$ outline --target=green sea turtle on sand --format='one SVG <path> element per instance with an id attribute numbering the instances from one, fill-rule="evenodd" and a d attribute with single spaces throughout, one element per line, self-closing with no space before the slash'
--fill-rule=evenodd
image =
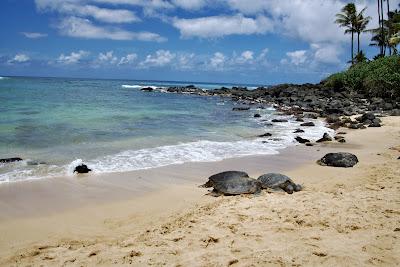
<path id="1" fill-rule="evenodd" d="M 247 173 L 238 171 L 228 171 L 216 174 L 209 177 L 209 180 L 201 187 L 212 187 L 214 188 L 210 195 L 216 196 L 225 195 L 253 194 L 260 192 L 262 188 L 260 182 L 255 179 L 249 177 Z"/>
<path id="2" fill-rule="evenodd" d="M 276 173 L 268 173 L 263 175 L 262 175 L 257 179 L 261 184 L 262 188 L 266 189 L 270 189 L 278 191 L 282 191 L 282 190 L 290 194 L 294 193 L 292 192 L 297 192 L 302 190 L 302 186 L 298 184 L 296 184 L 287 176 L 282 174 Z"/>
<path id="3" fill-rule="evenodd" d="M 244 177 L 249 179 L 249 175 L 245 172 L 239 171 L 226 171 L 224 172 L 218 173 L 213 175 L 208 178 L 209 179 L 205 184 L 200 186 L 200 187 L 209 188 L 215 186 L 213 185 L 219 182 L 224 182 L 224 183 L 230 180 L 231 180 Z"/>

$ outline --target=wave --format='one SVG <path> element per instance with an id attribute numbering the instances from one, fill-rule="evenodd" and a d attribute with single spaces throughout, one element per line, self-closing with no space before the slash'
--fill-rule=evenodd
<path id="1" fill-rule="evenodd" d="M 132 89 L 136 89 L 149 88 L 149 87 L 153 89 L 162 88 L 164 87 L 153 86 L 143 85 L 122 85 L 122 88 Z"/>
<path id="2" fill-rule="evenodd" d="M 8 78 L 10 77 L 6 77 L 0 76 L 0 80 L 10 79 Z"/>

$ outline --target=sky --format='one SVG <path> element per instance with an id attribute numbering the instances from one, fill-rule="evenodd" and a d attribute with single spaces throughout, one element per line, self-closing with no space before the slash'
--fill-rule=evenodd
<path id="1" fill-rule="evenodd" d="M 348 1 L 340 0 L 151 0 L 2 0 L 0 6 L 0 76 L 28 76 L 93 78 L 214 82 L 264 84 L 318 82 L 333 73 L 347 68 L 350 55 L 350 35 L 344 35 L 344 30 L 334 23 L 335 15 Z M 366 14 L 372 17 L 369 28 L 377 27 L 376 0 L 371 0 L 355 1 L 358 9 L 367 7 Z M 378 53 L 378 48 L 369 47 L 370 34 L 364 33 L 361 37 L 361 49 L 371 58 Z M 398 7 L 400 0 L 390 0 L 392 8 Z"/>

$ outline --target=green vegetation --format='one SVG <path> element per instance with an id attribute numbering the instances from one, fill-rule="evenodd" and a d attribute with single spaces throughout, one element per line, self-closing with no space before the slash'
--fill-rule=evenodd
<path id="1" fill-rule="evenodd" d="M 334 89 L 352 91 L 364 94 L 368 97 L 378 97 L 394 99 L 400 96 L 400 58 L 397 47 L 400 43 L 400 11 L 396 9 L 391 12 L 389 0 L 386 0 L 386 12 L 384 12 L 384 0 L 377 0 L 378 4 L 379 28 L 365 30 L 371 18 L 363 15 L 365 8 L 358 12 L 354 3 L 348 3 L 342 8 L 341 12 L 336 15 L 336 23 L 345 28 L 345 34 L 351 34 L 351 61 L 352 65 L 348 70 L 334 74 L 327 78 L 324 82 L 325 87 Z M 375 46 L 380 49 L 379 54 L 371 61 L 368 60 L 363 52 L 360 48 L 359 37 L 362 32 L 368 32 L 372 33 L 371 46 Z M 355 32 L 357 35 L 357 54 L 354 56 L 353 46 Z"/>
<path id="2" fill-rule="evenodd" d="M 325 87 L 340 89 L 344 88 L 347 90 L 352 90 L 366 95 L 370 97 L 376 97 L 391 98 L 400 97 L 400 55 L 391 55 L 393 56 L 381 57 L 375 60 L 367 62 L 361 62 L 352 66 L 346 71 L 334 74 L 327 78 L 324 83 Z"/>

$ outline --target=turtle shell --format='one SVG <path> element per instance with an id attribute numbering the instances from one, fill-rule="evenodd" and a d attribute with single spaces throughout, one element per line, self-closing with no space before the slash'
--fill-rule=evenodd
<path id="1" fill-rule="evenodd" d="M 228 195 L 249 194 L 258 193 L 261 189 L 261 185 L 259 181 L 255 179 L 251 178 L 243 177 L 238 177 L 230 179 L 220 180 L 216 183 L 213 186 L 215 191 Z"/>
<path id="2" fill-rule="evenodd" d="M 207 188 L 212 187 L 216 184 L 221 182 L 224 183 L 228 181 L 240 178 L 249 178 L 248 174 L 244 172 L 240 171 L 227 171 L 219 173 L 213 175 L 208 178 L 209 180 L 201 187 L 205 187 Z"/>
<path id="3" fill-rule="evenodd" d="M 276 173 L 268 173 L 263 175 L 262 175 L 257 179 L 261 184 L 262 188 L 268 188 L 275 189 L 279 188 L 283 185 L 289 183 L 294 184 L 292 180 L 287 176 L 282 174 Z"/>

